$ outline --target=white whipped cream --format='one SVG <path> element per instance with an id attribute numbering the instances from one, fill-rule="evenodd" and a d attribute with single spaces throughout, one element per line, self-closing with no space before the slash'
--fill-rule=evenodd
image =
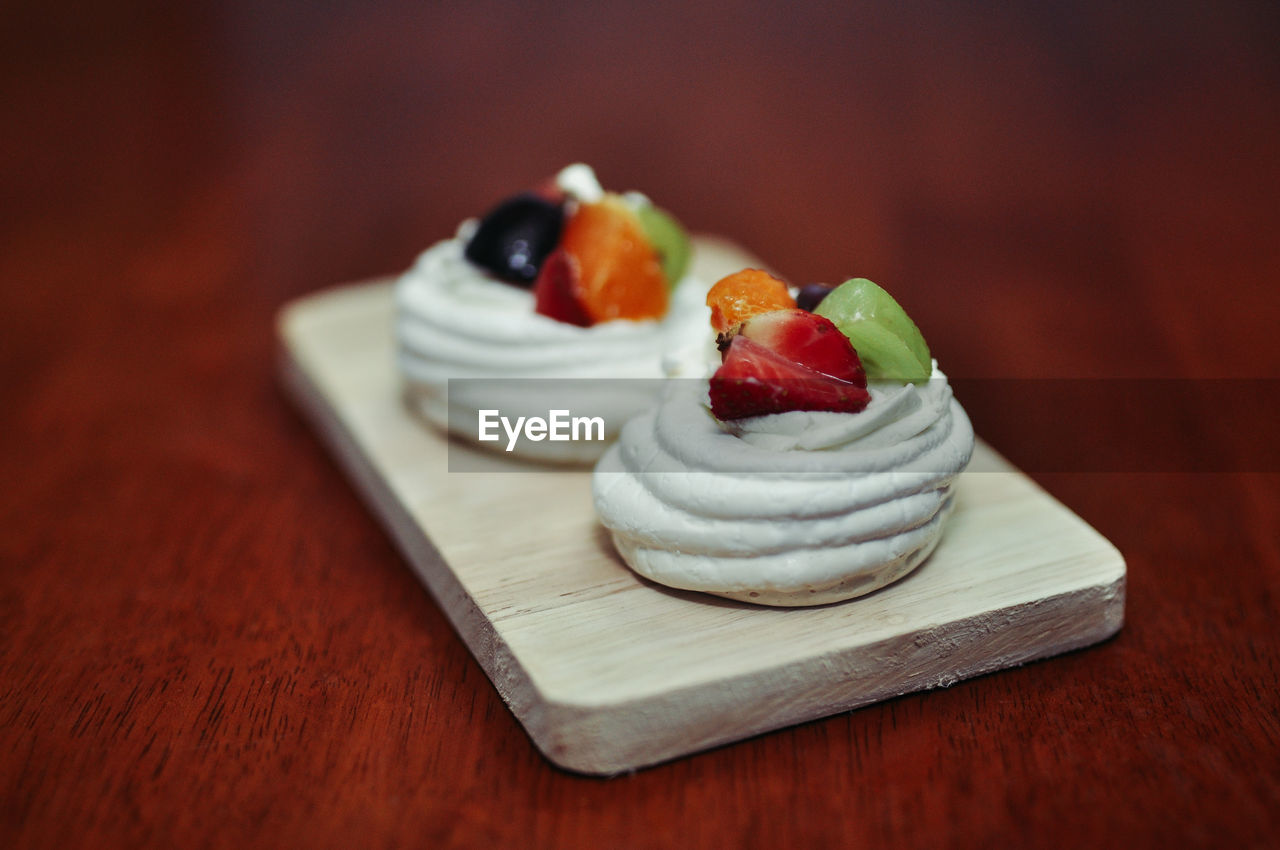
<path id="1" fill-rule="evenodd" d="M 410 403 L 431 421 L 469 439 L 476 440 L 477 403 L 446 396 L 449 378 L 662 378 L 663 353 L 704 337 L 710 314 L 704 303 L 706 285 L 688 275 L 672 294 L 667 316 L 661 320 L 614 320 L 583 328 L 535 313 L 532 290 L 496 280 L 466 260 L 463 251 L 477 223 L 471 219 L 460 226 L 455 238 L 440 242 L 425 251 L 396 284 L 396 330 L 399 368 L 406 381 Z M 564 461 L 591 461 L 597 459 L 605 444 L 593 442 L 521 443 L 525 455 Z M 626 408 L 575 411 L 620 422 L 643 409 L 653 400 L 628 390 L 609 399 L 593 391 L 585 405 L 621 405 Z M 495 406 L 507 413 L 507 407 L 521 415 L 537 408 L 546 416 L 546 402 L 537 400 L 535 386 Z M 491 397 L 478 404 L 495 407 Z"/>
<path id="2" fill-rule="evenodd" d="M 721 423 L 710 414 L 703 381 L 674 381 L 659 408 L 626 424 L 618 443 L 600 460 L 593 481 L 596 510 L 624 559 L 637 572 L 661 584 L 772 605 L 816 605 L 867 593 L 910 572 L 934 550 L 952 505 L 952 483 L 970 460 L 974 439 L 972 427 L 935 362 L 932 379 L 923 385 L 870 383 L 871 403 L 860 413 L 790 412 Z"/>
<path id="3" fill-rule="evenodd" d="M 560 190 L 571 197 L 584 203 L 595 203 L 603 199 L 605 193 L 592 168 L 584 163 L 575 163 L 564 168 L 558 173 L 555 179 L 555 183 Z"/>

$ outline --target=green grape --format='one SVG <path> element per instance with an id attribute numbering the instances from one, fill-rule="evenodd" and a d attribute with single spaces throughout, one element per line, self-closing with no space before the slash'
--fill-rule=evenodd
<path id="1" fill-rule="evenodd" d="M 669 285 L 672 289 L 683 277 L 689 264 L 691 253 L 689 237 L 680 222 L 664 210 L 650 204 L 642 204 L 636 211 L 642 228 L 654 247 L 660 258 L 663 271 Z"/>
<path id="2" fill-rule="evenodd" d="M 928 380 L 933 368 L 929 348 L 916 325 L 898 303 L 886 292 L 870 280 L 855 277 L 836 288 L 821 301 L 815 312 L 831 321 L 849 338 L 860 358 L 869 379 L 883 379 L 917 383 Z"/>

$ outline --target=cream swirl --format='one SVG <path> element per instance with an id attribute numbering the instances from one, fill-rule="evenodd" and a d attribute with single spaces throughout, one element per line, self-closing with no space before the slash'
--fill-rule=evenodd
<path id="1" fill-rule="evenodd" d="M 722 424 L 709 413 L 704 382 L 675 382 L 659 408 L 627 424 L 618 443 L 600 461 L 593 481 L 596 510 L 624 559 L 637 572 L 661 584 L 772 605 L 815 605 L 864 594 L 905 575 L 921 563 L 937 544 L 952 503 L 952 483 L 971 457 L 974 435 L 968 419 L 937 366 L 926 385 L 870 384 L 871 402 L 861 413 L 787 412 Z"/>
<path id="2" fill-rule="evenodd" d="M 448 380 L 463 378 L 661 378 L 663 352 L 702 338 L 710 313 L 703 303 L 705 285 L 688 275 L 673 292 L 667 317 L 659 321 L 614 320 L 583 328 L 534 313 L 534 297 L 529 290 L 495 280 L 465 259 L 463 251 L 476 223 L 468 220 L 461 225 L 455 238 L 439 242 L 424 252 L 396 284 L 396 330 L 399 368 L 406 381 L 410 403 L 432 422 L 475 440 L 477 405 L 464 398 L 449 400 Z M 595 443 L 529 444 L 530 450 L 550 460 L 594 460 L 603 447 Z M 633 408 L 592 411 L 618 423 L 644 408 L 652 399 L 621 393 L 613 399 Z M 488 400 L 499 407 L 530 407 L 530 392 L 519 398 Z"/>

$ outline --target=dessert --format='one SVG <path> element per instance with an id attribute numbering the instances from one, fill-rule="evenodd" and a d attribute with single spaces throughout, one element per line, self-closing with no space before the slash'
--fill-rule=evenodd
<path id="1" fill-rule="evenodd" d="M 567 393 L 602 415 L 614 433 L 622 421 L 645 407 L 652 399 L 634 391 L 606 393 L 564 382 L 552 387 L 526 379 L 660 378 L 663 353 L 701 337 L 706 320 L 705 287 L 689 274 L 690 240 L 678 222 L 638 193 L 604 193 L 591 169 L 581 164 L 567 167 L 535 191 L 508 198 L 480 219 L 463 221 L 454 237 L 431 246 L 397 282 L 396 325 L 399 364 L 410 406 L 433 424 L 477 441 L 479 410 L 492 407 L 513 418 L 574 404 L 575 399 L 547 398 L 548 393 Z M 516 453 L 552 461 L 594 461 L 606 442 L 521 442 Z M 455 379 L 505 379 L 499 383 L 459 381 Z"/>
<path id="2" fill-rule="evenodd" d="M 863 278 L 801 296 L 809 311 L 796 304 L 783 282 L 750 269 L 719 281 L 707 295 L 723 360 L 708 380 L 672 382 L 658 407 L 626 424 L 618 441 L 599 461 L 593 480 L 595 506 L 620 555 L 634 571 L 658 583 L 766 605 L 789 606 L 824 604 L 863 595 L 909 574 L 935 549 L 953 504 L 953 481 L 969 462 L 974 440 L 972 428 L 914 323 L 888 293 Z"/>

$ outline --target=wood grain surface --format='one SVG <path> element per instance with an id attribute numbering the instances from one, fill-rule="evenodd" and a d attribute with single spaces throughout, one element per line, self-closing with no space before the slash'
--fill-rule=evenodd
<path id="1" fill-rule="evenodd" d="M 396 367 L 394 279 L 331 289 L 290 303 L 280 316 L 283 383 L 541 752 L 556 765 L 591 775 L 616 775 L 772 730 L 1085 647 L 1112 637 L 1124 622 L 1125 564 L 1115 548 L 981 441 L 955 487 L 955 506 L 938 549 L 907 577 L 855 603 L 782 610 L 666 589 L 629 571 L 595 517 L 591 469 L 546 468 L 447 438 L 412 412 Z M 695 238 L 693 268 L 699 280 L 713 280 L 759 262 L 730 246 Z"/>
<path id="2" fill-rule="evenodd" d="M 327 3 L 19 3 L 0 12 L 0 588 L 0 844 L 9 847 L 391 847 L 1272 846 L 1280 820 L 1280 474 L 1255 460 L 1258 437 L 1274 434 L 1280 310 L 1280 18 L 1273 3 L 850 4 L 829 8 L 751 3 Z M 797 281 L 867 275 L 897 292 L 957 378 L 1171 379 L 1188 394 L 1178 417 L 1083 415 L 1069 394 L 1032 429 L 998 403 L 968 405 L 979 431 L 1118 546 L 1130 566 L 1125 630 L 1103 647 L 796 727 L 612 781 L 586 779 L 554 769 L 536 752 L 453 631 L 275 384 L 272 318 L 279 305 L 323 286 L 395 272 L 463 217 L 576 158 L 593 163 L 610 186 L 642 188 L 700 231 L 730 234 Z M 1138 429 L 1173 449 L 1160 470 L 1081 464 L 1069 470 L 1037 468 L 1037 445 L 1086 435 L 1085 447 L 1120 444 Z M 1219 378 L 1263 379 L 1227 416 L 1195 399 Z M 1194 475 L 1181 461 L 1213 448 L 1227 460 Z"/>

